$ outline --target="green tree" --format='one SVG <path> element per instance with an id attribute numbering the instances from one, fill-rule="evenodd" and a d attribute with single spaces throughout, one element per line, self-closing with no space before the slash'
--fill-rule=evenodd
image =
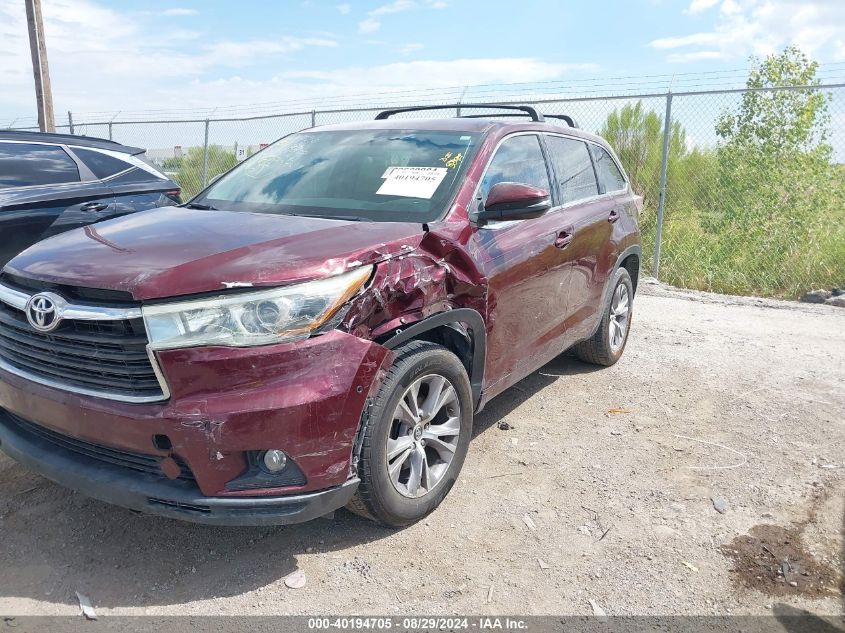
<path id="1" fill-rule="evenodd" d="M 161 165 L 162 169 L 166 171 L 177 171 L 182 163 L 182 156 L 175 156 L 173 157 L 162 160 Z"/>
<path id="2" fill-rule="evenodd" d="M 631 181 L 634 191 L 644 197 L 644 205 L 640 220 L 644 244 L 645 266 L 650 267 L 648 260 L 653 255 L 663 148 L 664 121 L 662 115 L 646 108 L 640 100 L 610 113 L 599 132 L 615 149 Z M 677 120 L 670 125 L 669 152 L 667 169 L 668 179 L 664 239 L 669 241 L 681 235 L 689 234 L 691 239 L 701 233 L 699 222 L 700 209 L 698 203 L 707 199 L 712 188 L 715 160 L 714 152 L 688 148 L 686 130 Z"/>
<path id="3" fill-rule="evenodd" d="M 656 205 L 656 199 L 663 148 L 663 117 L 651 110 L 646 110 L 641 100 L 633 104 L 628 104 L 610 113 L 598 134 L 608 140 L 617 153 L 626 170 L 635 190 L 649 199 L 654 198 Z M 687 155 L 686 134 L 680 123 L 676 121 L 670 127 L 670 163 L 681 161 Z"/>
<path id="4" fill-rule="evenodd" d="M 753 66 L 746 84 L 749 91 L 744 93 L 737 113 L 727 112 L 722 115 L 716 126 L 717 135 L 726 141 L 725 149 L 739 149 L 753 152 L 769 161 L 774 161 L 800 153 L 821 152 L 826 161 L 829 157 L 829 147 L 823 142 L 827 139 L 830 120 L 828 110 L 829 94 L 811 88 L 770 91 L 760 89 L 790 86 L 817 86 L 821 83 L 816 77 L 818 63 L 810 59 L 795 46 L 786 48 L 780 55 L 771 55 L 763 60 L 752 59 Z"/>
<path id="5" fill-rule="evenodd" d="M 177 173 L 175 179 L 182 189 L 182 199 L 186 200 L 198 193 L 203 187 L 202 179 L 204 159 L 203 147 L 197 146 L 189 149 L 187 153 L 182 156 L 176 166 Z M 208 145 L 207 177 L 209 182 L 217 175 L 225 172 L 235 166 L 237 160 L 234 152 L 226 148 L 216 145 Z"/>
<path id="6" fill-rule="evenodd" d="M 832 163 L 832 149 L 828 142 L 830 119 L 828 109 L 830 94 L 812 87 L 820 84 L 816 76 L 818 65 L 795 47 L 789 47 L 779 54 L 752 60 L 753 65 L 738 110 L 723 113 L 716 126 L 716 133 L 722 141 L 718 150 L 719 172 L 723 209 L 720 233 L 726 236 L 712 261 L 725 267 L 721 278 L 730 279 L 724 289 L 732 292 L 798 295 L 810 286 L 833 285 L 845 281 L 845 237 L 841 219 L 845 196 Z M 759 90 L 784 86 L 797 86 L 788 90 Z"/>

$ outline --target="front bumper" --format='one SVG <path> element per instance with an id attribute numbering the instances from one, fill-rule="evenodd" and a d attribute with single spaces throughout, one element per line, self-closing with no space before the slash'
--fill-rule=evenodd
<path id="1" fill-rule="evenodd" d="M 357 478 L 350 479 L 338 486 L 327 490 L 303 494 L 265 497 L 210 497 L 202 495 L 194 484 L 182 480 L 170 481 L 149 474 L 131 473 L 123 468 L 64 449 L 19 425 L 7 412 L 0 410 L 0 450 L 31 470 L 55 482 L 91 497 L 133 510 L 209 525 L 277 525 L 304 522 L 324 515 L 345 505 L 355 493 L 359 482 Z"/>
<path id="2" fill-rule="evenodd" d="M 36 383 L 0 369 L 0 448 L 15 459 L 54 481 L 89 495 L 125 507 L 204 523 L 223 524 L 275 524 L 304 521 L 345 505 L 357 485 L 351 465 L 352 451 L 366 399 L 379 383 L 383 365 L 392 359 L 392 352 L 377 344 L 337 330 L 305 341 L 254 348 L 197 348 L 162 352 L 157 356 L 172 393 L 169 400 L 157 403 L 135 404 L 84 395 Z M 268 485 L 264 479 L 251 481 L 250 456 L 271 448 L 283 450 L 302 475 L 298 481 Z M 138 472 L 114 465 L 91 463 L 73 451 L 61 452 L 69 443 L 86 444 L 91 451 L 117 452 L 131 460 L 152 461 L 152 471 Z M 170 480 L 161 463 L 173 458 L 189 476 Z M 41 441 L 52 432 L 58 442 Z M 18 418 L 32 428 L 8 422 Z"/>

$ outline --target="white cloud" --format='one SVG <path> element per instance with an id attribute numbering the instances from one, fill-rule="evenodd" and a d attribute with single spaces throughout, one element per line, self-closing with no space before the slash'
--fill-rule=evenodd
<path id="1" fill-rule="evenodd" d="M 412 0 L 394 0 L 394 2 L 381 6 L 369 12 L 369 16 L 377 16 L 393 14 L 409 10 L 416 7 L 416 3 Z"/>
<path id="2" fill-rule="evenodd" d="M 342 3 L 344 4 L 340 4 L 336 5 L 336 9 L 337 9 L 339 13 L 345 15 L 350 13 L 352 9 L 351 5 L 348 3 Z"/>
<path id="3" fill-rule="evenodd" d="M 719 10 L 722 14 L 729 15 L 734 15 L 738 13 L 742 10 L 740 6 L 733 0 L 724 0 L 721 5 Z"/>
<path id="4" fill-rule="evenodd" d="M 692 0 L 687 12 L 691 14 L 695 14 L 700 13 L 709 9 L 718 4 L 719 0 Z"/>
<path id="5" fill-rule="evenodd" d="M 233 41 L 170 26 L 155 15 L 128 14 L 96 0 L 52 0 L 43 7 L 57 122 L 62 123 L 66 110 L 73 110 L 77 120 L 90 119 L 91 113 L 122 113 L 121 119 L 138 112 L 180 110 L 187 118 L 216 107 L 258 108 L 257 103 L 302 101 L 304 108 L 325 107 L 347 94 L 346 102 L 367 103 L 367 94 L 470 85 L 557 80 L 578 72 L 593 73 L 599 68 L 593 64 L 553 63 L 530 57 L 430 60 L 409 59 L 373 66 L 351 66 L 316 71 L 301 56 L 294 65 L 282 66 L 275 76 L 262 76 L 240 70 L 268 58 L 284 60 L 286 56 L 311 49 L 337 46 L 337 39 L 328 34 Z M 7 126 L 17 115 L 34 115 L 33 87 L 23 3 L 0 2 L 0 127 Z M 164 128 L 137 127 L 137 142 L 153 147 L 170 145 L 170 141 L 142 134 L 164 134 Z M 79 38 L 80 32 L 97 32 L 97 38 Z M 412 41 L 404 46 L 409 52 L 422 50 Z M 88 133 L 105 135 L 105 128 L 90 129 Z M 98 118 L 108 120 L 112 115 L 98 114 Z"/>
<path id="6" fill-rule="evenodd" d="M 373 33 L 379 30 L 381 26 L 380 22 L 374 18 L 367 18 L 358 23 L 358 29 L 359 33 L 365 34 L 369 33 Z"/>
<path id="7" fill-rule="evenodd" d="M 686 62 L 704 59 L 735 59 L 755 55 L 768 55 L 789 44 L 795 44 L 811 56 L 828 60 L 845 60 L 845 52 L 840 44 L 845 37 L 845 2 L 841 0 L 818 0 L 811 2 L 803 0 L 723 0 L 719 3 L 708 0 L 693 0 L 685 13 L 695 14 L 720 4 L 718 13 L 714 14 L 714 25 L 712 30 L 685 35 L 659 38 L 649 42 L 652 48 L 670 51 L 666 61 Z"/>
<path id="8" fill-rule="evenodd" d="M 197 15 L 198 11 L 194 9 L 184 8 L 170 8 L 162 11 L 160 15 L 167 16 L 190 16 Z"/>
<path id="9" fill-rule="evenodd" d="M 407 55 L 415 51 L 423 49 L 424 45 L 420 43 L 408 43 L 400 49 L 400 54 Z"/>
<path id="10" fill-rule="evenodd" d="M 684 53 L 672 53 L 667 56 L 667 61 L 671 63 L 684 63 L 697 61 L 714 60 L 719 60 L 724 59 L 724 55 L 721 51 L 707 50 Z"/>
<path id="11" fill-rule="evenodd" d="M 52 0 L 43 4 L 45 30 L 56 113 L 71 109 L 100 111 L 112 108 L 118 110 L 142 103 L 151 108 L 159 107 L 157 101 L 168 85 L 196 80 L 211 70 L 246 66 L 255 61 L 275 56 L 281 57 L 307 48 L 337 46 L 336 40 L 319 37 L 288 37 L 237 42 L 204 38 L 200 41 L 201 34 L 190 30 L 170 28 L 149 15 L 125 13 L 89 0 Z M 17 114 L 33 111 L 33 87 L 25 15 L 23 3 L 0 2 L 0 111 Z M 196 41 L 193 48 L 179 48 L 187 39 Z M 79 33 L 96 33 L 98 37 L 80 37 Z"/>
<path id="12" fill-rule="evenodd" d="M 368 17 L 358 23 L 358 32 L 364 34 L 376 32 L 381 28 L 381 22 L 378 18 L 385 16 L 404 12 L 420 8 L 420 3 L 416 0 L 394 0 L 394 1 L 380 6 L 368 12 Z M 449 6 L 444 0 L 423 0 L 423 6 L 430 9 L 444 9 Z"/>
<path id="13" fill-rule="evenodd" d="M 226 66 L 233 67 L 246 65 L 259 58 L 269 55 L 281 55 L 300 50 L 306 47 L 337 47 L 337 41 L 319 38 L 305 38 L 283 37 L 272 40 L 226 41 L 215 42 L 204 47 L 204 52 L 195 58 L 195 63 L 201 67 Z"/>
<path id="14" fill-rule="evenodd" d="M 459 59 L 447 61 L 418 61 L 398 62 L 372 67 L 350 67 L 327 71 L 315 71 L 293 70 L 280 74 L 276 79 L 292 81 L 305 79 L 314 82 L 322 82 L 323 86 L 339 92 L 346 88 L 360 88 L 365 86 L 372 90 L 406 87 L 410 90 L 416 87 L 449 87 L 465 85 L 518 82 L 533 82 L 557 79 L 573 71 L 588 72 L 598 70 L 595 64 L 550 63 L 534 58 L 483 58 L 479 59 Z"/>
<path id="15" fill-rule="evenodd" d="M 650 46 L 657 49 L 673 49 L 681 47 L 700 45 L 707 46 L 719 43 L 720 37 L 715 33 L 696 33 L 690 35 L 657 39 L 650 42 Z"/>

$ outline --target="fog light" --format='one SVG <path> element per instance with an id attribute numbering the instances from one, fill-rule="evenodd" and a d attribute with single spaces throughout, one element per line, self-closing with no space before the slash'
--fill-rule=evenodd
<path id="1" fill-rule="evenodd" d="M 280 450 L 274 449 L 265 452 L 262 459 L 264 467 L 269 473 L 277 473 L 283 471 L 286 465 L 287 458 L 284 452 Z"/>

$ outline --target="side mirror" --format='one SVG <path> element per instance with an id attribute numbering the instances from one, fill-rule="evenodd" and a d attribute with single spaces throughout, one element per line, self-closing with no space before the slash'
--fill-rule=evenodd
<path id="1" fill-rule="evenodd" d="M 477 220 L 481 223 L 493 220 L 519 220 L 535 218 L 542 215 L 551 208 L 550 192 L 545 189 L 522 183 L 502 182 L 493 186 L 489 191 L 484 209 L 477 214 Z"/>

